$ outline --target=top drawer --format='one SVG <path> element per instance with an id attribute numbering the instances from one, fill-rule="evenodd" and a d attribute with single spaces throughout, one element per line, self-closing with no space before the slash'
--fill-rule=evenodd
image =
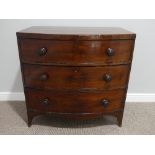
<path id="1" fill-rule="evenodd" d="M 59 41 L 51 40 L 25 39 L 21 39 L 20 41 L 21 57 L 22 62 L 29 63 L 41 63 L 45 64 L 64 65 L 95 65 L 116 64 L 126 64 L 130 62 L 133 49 L 134 45 L 134 40 L 126 40 L 104 41 Z"/>

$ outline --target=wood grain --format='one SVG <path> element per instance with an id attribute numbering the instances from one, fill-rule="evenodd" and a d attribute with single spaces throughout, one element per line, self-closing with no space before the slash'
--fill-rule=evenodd
<path id="1" fill-rule="evenodd" d="M 88 119 L 100 117 L 103 115 L 112 115 L 117 117 L 118 125 L 121 126 L 123 117 L 124 108 L 128 86 L 136 34 L 120 28 L 107 28 L 99 27 L 101 28 L 71 27 L 31 27 L 16 33 L 18 42 L 19 55 L 26 102 L 28 118 L 28 126 L 30 126 L 34 117 L 44 114 L 52 114 L 61 117 L 75 119 Z"/>
<path id="2" fill-rule="evenodd" d="M 104 40 L 110 40 L 127 39 L 135 39 L 136 35 L 135 33 L 128 31 L 122 28 L 116 27 L 57 27 L 39 26 L 34 26 L 18 32 L 17 33 L 18 38 L 25 38 L 44 39 L 63 40 Z"/>
<path id="3" fill-rule="evenodd" d="M 133 40 L 117 41 L 75 41 L 56 41 L 46 40 L 22 39 L 20 41 L 22 56 L 22 62 L 27 63 L 40 63 L 58 65 L 64 65 L 75 66 L 82 65 L 80 66 L 87 65 L 97 65 L 116 64 L 127 64 L 131 62 L 130 56 L 132 52 L 134 42 Z M 41 48 L 45 48 L 47 49 L 47 53 L 41 57 L 38 53 Z M 107 52 L 108 48 L 112 48 L 115 52 L 113 56 L 108 56 Z"/>
<path id="4" fill-rule="evenodd" d="M 110 112 L 114 111 L 119 110 L 123 107 L 124 102 L 123 104 L 124 93 L 125 93 L 124 89 L 110 91 L 92 92 L 84 92 L 86 93 L 75 92 L 51 91 L 45 91 L 47 90 L 42 91 L 29 89 L 26 89 L 26 95 L 28 106 L 29 108 L 34 109 L 41 111 L 48 112 L 68 113 L 99 113 Z M 107 99 L 111 103 L 106 107 L 102 106 L 102 101 L 103 99 Z M 44 105 L 43 103 L 44 99 L 48 99 L 49 100 L 49 104 L 48 105 Z"/>
<path id="5" fill-rule="evenodd" d="M 63 67 L 49 66 L 31 65 L 25 64 L 23 65 L 24 71 L 25 83 L 25 87 L 28 87 L 42 89 L 60 89 L 58 90 L 66 89 L 70 89 L 75 90 L 73 89 L 82 90 L 92 90 L 90 89 L 109 90 L 123 88 L 127 88 L 126 82 L 128 77 L 129 67 L 128 65 L 117 66 L 97 67 Z M 106 81 L 105 77 L 106 75 L 110 75 L 112 79 L 110 80 L 112 81 Z M 47 78 L 48 79 L 42 79 L 41 77 L 46 74 Z"/>

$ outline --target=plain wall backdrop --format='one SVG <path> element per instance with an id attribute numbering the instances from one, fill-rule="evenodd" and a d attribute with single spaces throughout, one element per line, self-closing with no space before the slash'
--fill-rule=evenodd
<path id="1" fill-rule="evenodd" d="M 88 20 L 63 20 L 43 20 L 0 20 L 0 92 L 23 92 L 22 82 L 21 77 L 19 59 L 18 54 L 18 50 L 16 36 L 16 32 L 22 29 L 32 26 L 84 26 L 89 27 L 93 26 L 102 27 L 121 27 L 136 33 L 137 34 L 134 53 L 132 68 L 130 76 L 129 89 L 128 93 L 155 93 L 155 85 L 154 81 L 155 77 L 155 20 L 128 20 L 130 19 L 124 20 L 93 20 L 94 19 Z"/>

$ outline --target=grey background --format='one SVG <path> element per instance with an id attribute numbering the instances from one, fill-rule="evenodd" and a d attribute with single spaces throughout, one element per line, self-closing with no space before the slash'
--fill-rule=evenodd
<path id="1" fill-rule="evenodd" d="M 92 26 L 105 27 L 109 26 L 112 27 L 116 26 L 125 28 L 136 33 L 137 35 L 135 46 L 134 58 L 132 68 L 129 85 L 129 93 L 155 93 L 155 86 L 154 82 L 155 76 L 155 20 L 128 20 L 130 19 L 124 20 L 96 20 L 90 19 L 92 20 L 0 20 L 0 92 L 23 92 L 22 82 L 21 78 L 19 61 L 17 44 L 16 37 L 16 31 L 32 26 L 43 26 L 41 25 L 50 26 Z"/>

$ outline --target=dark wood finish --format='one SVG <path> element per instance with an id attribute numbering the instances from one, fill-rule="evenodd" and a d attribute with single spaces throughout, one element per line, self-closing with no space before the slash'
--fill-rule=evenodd
<path id="1" fill-rule="evenodd" d="M 58 41 L 48 40 L 26 39 L 22 39 L 20 40 L 22 57 L 22 62 L 29 63 L 33 63 L 59 65 L 77 65 L 75 66 L 82 65 L 93 65 L 93 66 L 109 64 L 128 64 L 131 60 L 130 54 L 131 56 L 134 40 L 130 40 L 104 41 Z M 43 48 L 45 50 L 42 52 Z"/>
<path id="2" fill-rule="evenodd" d="M 110 112 L 106 112 L 105 110 L 104 114 L 102 113 L 61 113 L 47 112 L 39 111 L 35 109 L 36 110 L 32 109 L 26 109 L 28 110 L 27 114 L 28 112 L 28 126 L 30 127 L 32 125 L 32 121 L 34 117 L 42 115 L 52 115 L 54 117 L 59 117 L 68 119 L 81 120 L 85 120 L 97 118 L 103 117 L 103 115 L 110 115 L 116 117 L 118 122 L 118 126 L 120 126 L 121 128 L 122 124 L 123 114 L 123 110 L 116 111 Z"/>
<path id="3" fill-rule="evenodd" d="M 112 89 L 125 88 L 127 87 L 126 82 L 128 77 L 129 67 L 128 65 L 115 66 L 95 67 L 62 67 L 50 66 L 32 65 L 24 64 L 23 67 L 24 70 L 25 84 L 26 87 L 36 88 L 47 89 L 76 89 L 80 90 L 93 89 L 111 90 Z M 107 79 L 107 76 L 111 76 L 111 80 Z"/>
<path id="4" fill-rule="evenodd" d="M 123 101 L 125 92 L 124 89 L 109 91 L 105 91 L 85 92 L 78 92 L 74 91 L 70 92 L 58 91 L 43 91 L 28 89 L 26 89 L 26 95 L 28 106 L 31 109 L 35 109 L 39 111 L 49 112 L 66 113 L 101 113 L 115 111 L 122 109 Z M 109 104 L 105 106 L 104 100 L 108 100 Z"/>
<path id="5" fill-rule="evenodd" d="M 128 31 L 122 28 L 115 27 L 54 27 L 42 26 L 44 27 L 38 26 L 34 26 L 27 29 L 21 31 L 17 33 L 18 38 L 24 38 L 43 39 L 61 40 L 65 41 L 63 40 L 101 40 L 126 40 L 135 39 L 136 35 L 135 33 Z"/>
<path id="6" fill-rule="evenodd" d="M 134 46 L 136 34 L 120 28 L 100 28 L 54 27 L 32 27 L 16 33 L 17 34 L 20 62 L 26 100 L 28 119 L 28 126 L 31 126 L 33 118 L 39 115 L 49 114 L 54 116 L 73 119 L 88 119 L 100 117 L 104 115 L 111 115 L 116 117 L 118 121 L 118 125 L 121 126 L 123 115 L 130 72 Z"/>

